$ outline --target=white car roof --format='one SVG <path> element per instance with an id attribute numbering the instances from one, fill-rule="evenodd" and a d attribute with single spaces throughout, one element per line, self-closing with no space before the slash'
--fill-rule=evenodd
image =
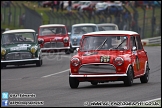
<path id="1" fill-rule="evenodd" d="M 101 26 L 104 25 L 113 25 L 117 26 L 117 24 L 111 23 L 101 23 L 96 25 L 100 26 L 101 24 Z"/>
<path id="2" fill-rule="evenodd" d="M 49 27 L 62 26 L 66 26 L 63 24 L 45 24 L 47 25 L 42 25 L 39 27 Z"/>
<path id="3" fill-rule="evenodd" d="M 35 30 L 31 29 L 15 29 L 13 30 L 9 30 L 2 33 L 4 34 L 11 33 L 24 32 L 35 32 Z"/>
<path id="4" fill-rule="evenodd" d="M 83 35 L 90 35 L 101 34 L 105 35 L 103 34 L 118 34 L 116 35 L 121 34 L 127 34 L 131 35 L 138 34 L 137 32 L 132 31 L 118 30 L 112 30 L 108 31 L 101 31 L 93 32 L 85 34 Z"/>
<path id="5" fill-rule="evenodd" d="M 78 26 L 90 26 L 88 25 L 92 26 L 90 25 L 95 26 L 93 25 L 98 26 L 96 24 L 92 23 L 83 23 L 79 24 L 76 24 L 72 25 L 73 27 Z"/>

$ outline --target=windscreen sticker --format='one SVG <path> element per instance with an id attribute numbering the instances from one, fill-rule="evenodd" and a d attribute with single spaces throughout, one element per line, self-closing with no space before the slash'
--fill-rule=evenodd
<path id="1" fill-rule="evenodd" d="M 11 51 L 18 50 L 27 50 L 27 47 L 14 47 L 10 48 Z"/>
<path id="2" fill-rule="evenodd" d="M 19 44 L 16 46 L 21 47 L 30 47 L 32 45 L 28 44 Z"/>

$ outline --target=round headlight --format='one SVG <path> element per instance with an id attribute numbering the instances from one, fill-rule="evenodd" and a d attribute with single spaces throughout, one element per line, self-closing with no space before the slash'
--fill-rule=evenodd
<path id="1" fill-rule="evenodd" d="M 115 64 L 119 66 L 123 64 L 124 62 L 123 58 L 119 57 L 116 57 L 114 61 Z"/>
<path id="2" fill-rule="evenodd" d="M 78 40 L 75 38 L 72 40 L 75 42 Z"/>
<path id="3" fill-rule="evenodd" d="M 68 41 L 68 37 L 65 37 L 64 40 L 65 43 L 69 42 Z"/>
<path id="4" fill-rule="evenodd" d="M 38 41 L 44 41 L 44 39 L 42 38 L 38 38 Z"/>
<path id="5" fill-rule="evenodd" d="M 74 66 L 78 66 L 80 64 L 80 60 L 77 58 L 72 58 L 71 60 L 71 64 Z"/>
<path id="6" fill-rule="evenodd" d="M 1 55 L 5 55 L 6 54 L 6 50 L 3 48 L 1 48 Z"/>
<path id="7" fill-rule="evenodd" d="M 32 53 L 35 53 L 37 49 L 35 48 L 37 47 L 32 47 L 31 50 Z"/>

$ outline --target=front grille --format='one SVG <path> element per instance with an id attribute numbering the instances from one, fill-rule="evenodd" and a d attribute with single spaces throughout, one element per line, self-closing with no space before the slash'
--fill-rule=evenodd
<path id="1" fill-rule="evenodd" d="M 116 73 L 116 68 L 113 66 L 109 64 L 90 64 L 86 65 L 81 66 L 80 70 L 79 68 L 79 74 L 99 74 L 104 73 L 102 74 L 111 73 Z"/>
<path id="2" fill-rule="evenodd" d="M 29 52 L 15 52 L 11 53 L 8 53 L 6 56 L 6 60 L 16 60 L 27 59 L 31 59 L 32 58 L 32 54 Z"/>
<path id="3" fill-rule="evenodd" d="M 44 48 L 55 48 L 64 47 L 64 43 L 62 42 L 47 42 L 44 44 Z"/>

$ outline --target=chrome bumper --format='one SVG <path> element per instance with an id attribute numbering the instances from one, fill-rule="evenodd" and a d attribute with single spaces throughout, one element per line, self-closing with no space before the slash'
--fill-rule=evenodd
<path id="1" fill-rule="evenodd" d="M 58 50 L 58 49 L 62 50 L 66 49 L 70 49 L 70 47 L 60 47 L 56 48 L 41 48 L 41 51 L 46 50 Z"/>
<path id="2" fill-rule="evenodd" d="M 72 48 L 79 48 L 81 46 L 73 46 L 72 44 Z"/>
<path id="3" fill-rule="evenodd" d="M 123 77 L 128 75 L 126 74 L 111 74 L 107 75 L 70 75 L 70 77 Z"/>
<path id="4" fill-rule="evenodd" d="M 28 59 L 16 60 L 1 60 L 1 63 L 11 63 L 11 62 L 13 63 L 16 62 L 14 63 L 18 62 L 22 62 L 35 61 L 39 60 L 39 58 L 35 58 L 33 59 Z"/>

